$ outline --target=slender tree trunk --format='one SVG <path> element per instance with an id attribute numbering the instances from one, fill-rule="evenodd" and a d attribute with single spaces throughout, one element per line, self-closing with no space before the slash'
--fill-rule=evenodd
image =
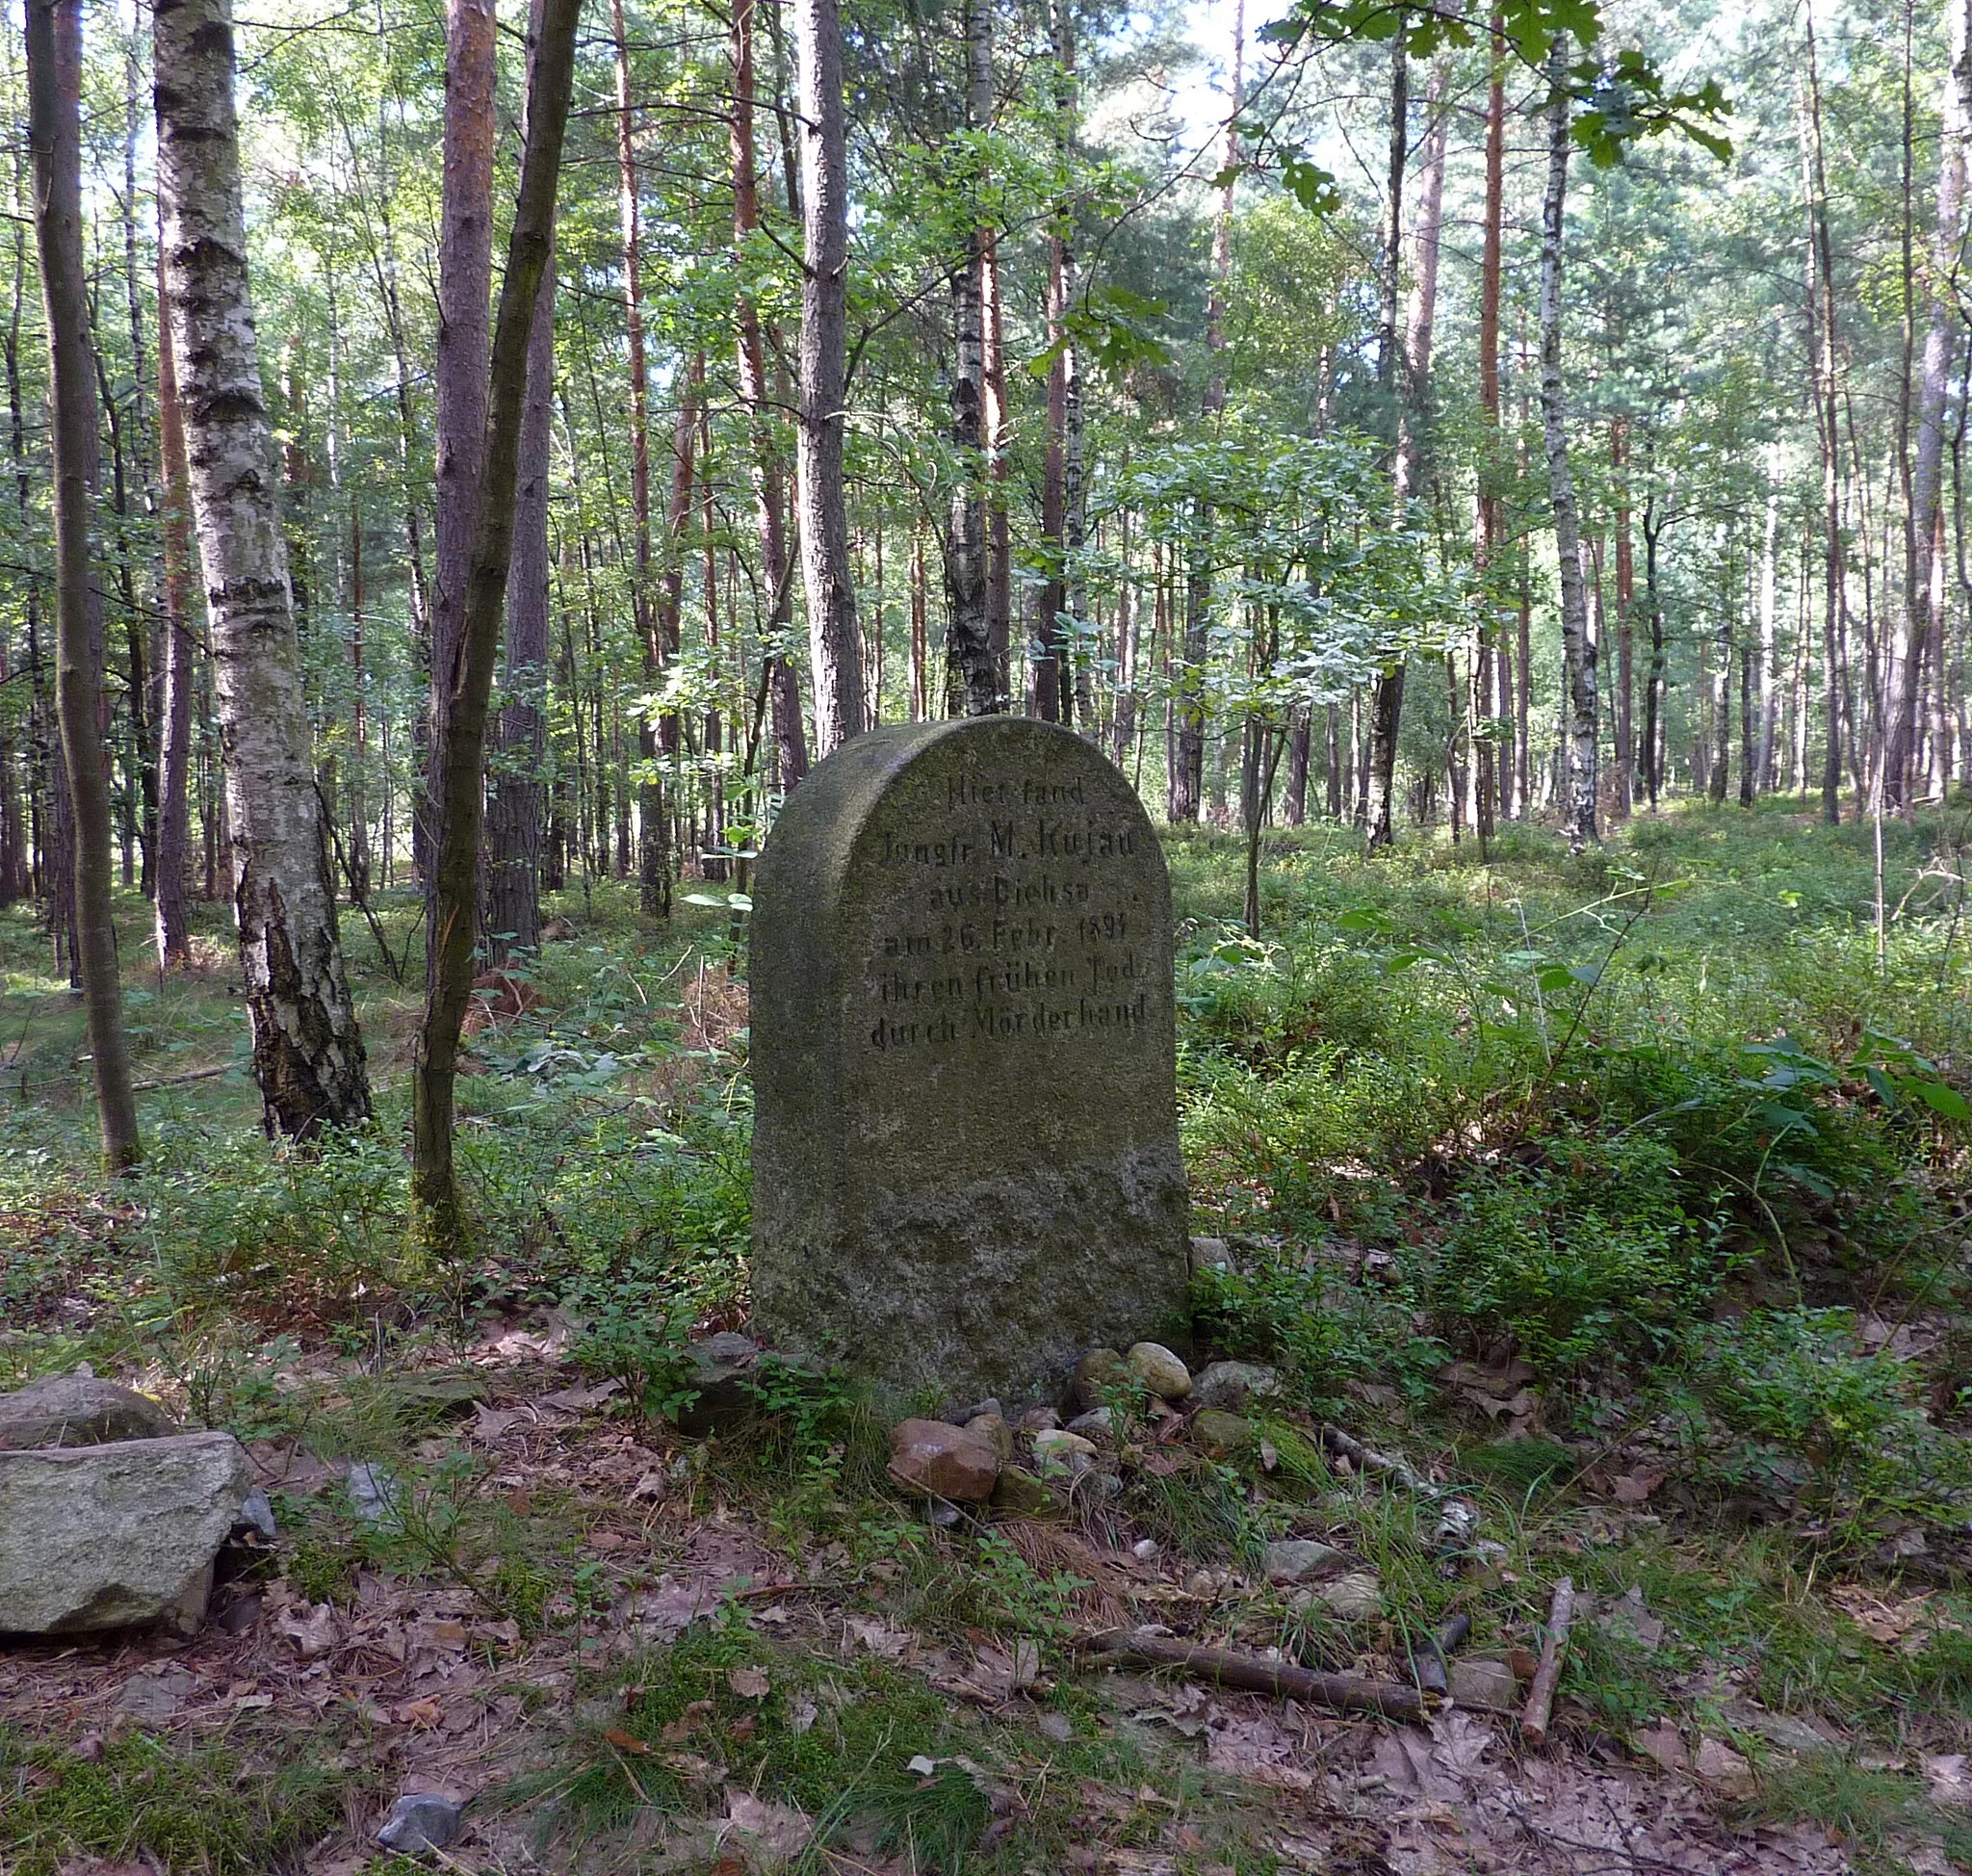
<path id="1" fill-rule="evenodd" d="M 1548 173 L 1544 204 L 1540 297 L 1541 335 L 1541 397 L 1562 604 L 1567 766 L 1564 793 L 1564 828 L 1572 851 L 1597 838 L 1597 706 L 1596 666 L 1589 636 L 1575 496 L 1570 460 L 1562 360 L 1561 287 L 1566 187 L 1570 146 L 1566 36 L 1556 35 L 1548 59 Z"/>
<path id="2" fill-rule="evenodd" d="M 1822 795 L 1824 821 L 1838 824 L 1843 760 L 1842 591 L 1844 581 L 1839 451 L 1836 320 L 1816 44 L 1811 6 L 1805 11 L 1806 93 L 1804 166 L 1808 169 L 1810 317 L 1813 322 L 1813 376 L 1823 475 L 1824 542 L 1824 620 L 1827 729 Z"/>
<path id="3" fill-rule="evenodd" d="M 166 272 L 221 721 L 243 977 L 252 1025 L 254 1067 L 269 1131 L 307 1139 L 324 1125 L 366 1121 L 372 1108 L 365 1060 L 340 947 L 326 830 L 316 780 L 282 535 L 273 499 L 275 464 L 262 385 L 246 261 L 235 105 L 233 33 L 228 0 L 157 0 L 155 28 L 160 194 L 164 202 Z"/>
<path id="4" fill-rule="evenodd" d="M 1629 476 L 1629 426 L 1625 419 L 1617 419 L 1611 426 L 1612 467 L 1615 475 L 1615 561 L 1617 599 L 1615 713 L 1615 811 L 1625 821 L 1632 813 L 1634 802 L 1635 743 L 1634 731 L 1634 564 L 1631 535 L 1631 501 Z"/>
<path id="5" fill-rule="evenodd" d="M 1071 205 L 1063 195 L 1055 201 L 1050 237 L 1047 312 L 1051 352 L 1047 387 L 1047 441 L 1044 462 L 1041 530 L 1048 575 L 1039 601 L 1039 626 L 1034 646 L 1032 683 L 1034 714 L 1043 720 L 1072 722 L 1075 715 L 1074 677 L 1062 617 L 1069 611 L 1068 565 L 1073 498 L 1069 491 L 1071 402 L 1079 403 L 1076 349 L 1068 322 L 1076 288 Z M 1053 115 L 1055 164 L 1064 188 L 1070 172 L 1075 89 L 1072 27 L 1068 0 L 1054 0 L 1055 93 Z"/>
<path id="6" fill-rule="evenodd" d="M 494 738 L 497 754 L 486 802 L 483 925 L 490 957 L 496 962 L 537 951 L 541 942 L 540 886 L 544 804 L 542 770 L 546 753 L 545 697 L 550 638 L 549 483 L 555 396 L 554 313 L 556 285 L 552 239 L 535 300 L 526 359 L 527 385 L 518 446 L 514 528 L 506 612 L 506 698 Z M 532 28 L 539 32 L 538 1 Z"/>
<path id="7" fill-rule="evenodd" d="M 446 66 L 443 132 L 436 365 L 436 588 L 431 619 L 431 688 L 423 807 L 428 828 L 421 844 L 434 857 L 446 835 L 440 821 L 450 763 L 448 711 L 458 682 L 460 644 L 480 482 L 488 380 L 492 220 L 491 193 L 496 141 L 496 20 L 493 0 L 446 0 Z M 435 861 L 426 880 L 428 992 L 432 986 L 441 939 Z"/>
<path id="8" fill-rule="evenodd" d="M 797 0 L 795 23 L 801 108 L 800 150 L 804 244 L 797 442 L 801 557 L 808 613 L 817 756 L 822 759 L 865 728 L 855 590 L 850 568 L 843 474 L 844 469 L 848 189 L 839 0 Z"/>
<path id="9" fill-rule="evenodd" d="M 170 322 L 169 292 L 161 246 L 158 266 L 160 345 L 158 349 L 159 418 L 163 493 L 160 518 L 164 574 L 165 644 L 158 850 L 155 885 L 155 935 L 159 960 L 165 967 L 190 964 L 189 922 L 185 899 L 189 838 L 189 782 L 192 757 L 193 691 L 195 681 L 196 650 L 189 616 L 194 571 L 191 556 L 189 471 L 173 353 L 169 337 Z"/>
<path id="10" fill-rule="evenodd" d="M 1391 460 L 1400 512 L 1415 484 L 1416 457 L 1406 463 L 1406 444 L 1418 442 L 1405 415 L 1410 395 L 1408 362 L 1403 347 L 1409 335 L 1400 329 L 1404 182 L 1409 157 L 1409 57 L 1407 36 L 1400 28 L 1391 40 L 1390 140 L 1379 327 L 1377 379 L 1395 438 Z M 1362 814 L 1369 853 L 1388 849 L 1394 843 L 1394 774 L 1399 744 L 1407 661 L 1401 653 L 1376 676 L 1371 706 L 1369 746 L 1362 779 Z"/>
<path id="11" fill-rule="evenodd" d="M 1972 0 L 1949 0 L 1951 62 L 1944 79 L 1935 230 L 1931 260 L 1930 308 L 1917 398 L 1915 450 L 1909 474 L 1905 581 L 1905 633 L 1899 655 L 1893 663 L 1885 750 L 1881 759 L 1885 801 L 1903 808 L 1914 803 L 1921 676 L 1928 664 L 1934 622 L 1931 601 L 1933 544 L 1940 511 L 1945 433 L 1944 413 L 1957 334 L 1957 303 L 1954 287 L 1962 238 L 1960 224 L 1966 186 L 1966 143 L 1972 127 L 1966 91 L 1972 90 Z"/>
<path id="12" fill-rule="evenodd" d="M 984 412 L 983 425 L 984 445 L 988 452 L 987 570 L 988 636 L 992 645 L 998 694 L 1010 698 L 1012 597 L 1010 521 L 1007 489 L 1011 442 L 998 234 L 989 224 L 980 229 Z M 985 59 L 988 87 L 985 108 L 991 114 L 991 43 Z"/>
<path id="13" fill-rule="evenodd" d="M 569 110 L 580 0 L 541 0 L 530 57 L 528 134 L 492 347 L 481 478 L 455 682 L 451 697 L 442 827 L 436 865 L 439 909 L 437 956 L 414 1059 L 412 1195 L 415 1232 L 426 1250 L 450 1260 L 465 1247 L 466 1228 L 454 1170 L 453 1103 L 458 1040 L 470 996 L 485 724 L 511 560 L 520 437 L 527 393 L 527 357 L 541 281 L 550 261 L 562 145 Z"/>
<path id="14" fill-rule="evenodd" d="M 764 573 L 768 590 L 769 630 L 778 638 L 791 628 L 792 598 L 780 456 L 766 381 L 762 327 L 745 271 L 756 262 L 747 253 L 760 223 L 755 146 L 754 0 L 741 0 L 734 13 L 733 44 L 735 86 L 729 142 L 734 179 L 736 257 L 741 269 L 736 310 L 739 388 L 748 420 L 749 466 Z M 809 754 L 794 667 L 784 651 L 767 653 L 767 671 L 779 771 L 786 789 L 795 787 L 808 770 Z M 677 643 L 677 614 L 673 608 L 666 644 Z"/>
<path id="15" fill-rule="evenodd" d="M 81 20 L 79 0 L 29 0 L 26 14 L 30 117 L 37 232 L 49 350 L 57 562 L 57 710 L 74 810 L 73 884 L 76 938 L 105 1169 L 116 1174 L 138 1163 L 141 1148 L 121 1012 L 119 966 L 112 899 L 110 802 L 102 760 L 100 601 L 91 591 L 90 541 L 98 451 L 81 209 L 80 150 Z"/>

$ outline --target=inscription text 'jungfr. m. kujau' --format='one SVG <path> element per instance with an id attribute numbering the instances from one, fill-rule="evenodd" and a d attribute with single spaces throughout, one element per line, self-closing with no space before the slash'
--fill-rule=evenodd
<path id="1" fill-rule="evenodd" d="M 869 971 L 872 1003 L 867 1040 L 874 1051 L 942 1049 L 971 1038 L 1017 1041 L 1139 1027 L 1148 1015 L 1136 956 L 1144 912 L 1136 867 L 1106 864 L 1132 859 L 1138 837 L 1134 827 L 1087 808 L 1083 781 L 988 780 L 964 772 L 946 781 L 945 822 L 931 829 L 920 819 L 908 836 L 875 828 L 874 862 L 906 888 L 895 899 L 903 921 L 882 933 Z"/>

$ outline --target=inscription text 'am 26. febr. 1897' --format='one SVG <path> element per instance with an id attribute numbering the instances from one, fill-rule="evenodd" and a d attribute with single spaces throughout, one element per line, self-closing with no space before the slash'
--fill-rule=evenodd
<path id="1" fill-rule="evenodd" d="M 780 816 L 758 870 L 751 946 L 751 1050 L 756 1096 L 753 1283 L 759 1329 L 781 1347 L 846 1367 L 899 1400 L 929 1387 L 954 1398 L 998 1394 L 1010 1403 L 1053 1394 L 1087 1347 L 1177 1331 L 1186 1301 L 1186 1186 L 1177 1133 L 1171 911 L 1167 872 L 1154 829 L 1124 775 L 1071 731 L 1025 718 L 993 717 L 881 728 L 849 743 L 803 781 Z"/>

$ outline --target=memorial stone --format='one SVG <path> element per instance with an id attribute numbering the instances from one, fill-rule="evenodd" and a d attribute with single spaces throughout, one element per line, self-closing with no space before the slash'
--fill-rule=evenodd
<path id="1" fill-rule="evenodd" d="M 1025 718 L 995 717 L 879 728 L 848 743 L 808 776 L 782 812 L 757 872 L 751 947 L 751 1047 L 755 1091 L 753 1281 L 757 1328 L 780 1347 L 871 1379 L 888 1399 L 1056 1399 L 1088 1347 L 1182 1336 L 1187 1291 L 1186 1184 L 1177 1134 L 1170 892 L 1159 844 L 1132 788 L 1099 751 L 1070 731 Z"/>

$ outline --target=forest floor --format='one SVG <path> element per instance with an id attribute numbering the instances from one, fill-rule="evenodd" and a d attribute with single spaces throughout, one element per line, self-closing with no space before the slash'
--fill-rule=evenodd
<path id="1" fill-rule="evenodd" d="M 1487 858 L 1440 839 L 1370 867 L 1336 829 L 1269 837 L 1260 939 L 1239 930 L 1240 843 L 1206 833 L 1169 843 L 1180 911 L 1181 1101 L 1201 1245 L 1199 1351 L 1274 1364 L 1286 1385 L 1230 1460 L 1125 1397 L 1122 1489 L 1038 1516 L 934 1524 L 885 1481 L 886 1429 L 843 1387 L 769 1373 L 744 1427 L 694 1440 L 672 1423 L 690 1337 L 744 1323 L 748 1178 L 745 1000 L 723 905 L 688 903 L 662 936 L 641 931 L 618 884 L 559 901 L 574 927 L 474 1033 L 459 1139 L 482 1238 L 469 1272 L 420 1269 L 402 1249 L 403 1075 L 416 1004 L 359 922 L 346 929 L 381 1103 L 377 1130 L 309 1157 L 262 1142 L 217 907 L 193 973 L 159 981 L 133 894 L 124 937 L 149 1160 L 111 1188 L 93 1170 L 78 1012 L 21 912 L 0 920 L 0 1387 L 88 1363 L 246 1441 L 273 1498 L 280 1537 L 234 1559 L 201 1636 L 0 1651 L 0 1873 L 393 1870 L 369 1836 L 401 1790 L 471 1799 L 448 1868 L 910 1872 L 1936 1871 L 1972 1868 L 1972 1277 L 1967 1256 L 1968 970 L 1961 818 L 1886 828 L 1881 941 L 1870 833 L 1772 805 L 1669 813 L 1571 862 L 1551 833 L 1513 828 Z M 1461 1700 L 1413 1726 L 1335 1714 L 1095 1660 L 1089 1633 L 1125 1625 L 1404 1682 L 1426 1636 L 1462 1614 Z M 1530 1748 L 1515 1720 L 1558 1576 L 1581 1592 L 1548 1746 Z M 1329 1601 L 1268 1586 L 1259 1557 L 1284 1535 L 1335 1545 L 1357 1593 Z M 1408 1463 L 1397 1472 L 1336 1458 L 1331 1425 Z M 417 949 L 402 899 L 382 906 L 387 941 Z"/>

